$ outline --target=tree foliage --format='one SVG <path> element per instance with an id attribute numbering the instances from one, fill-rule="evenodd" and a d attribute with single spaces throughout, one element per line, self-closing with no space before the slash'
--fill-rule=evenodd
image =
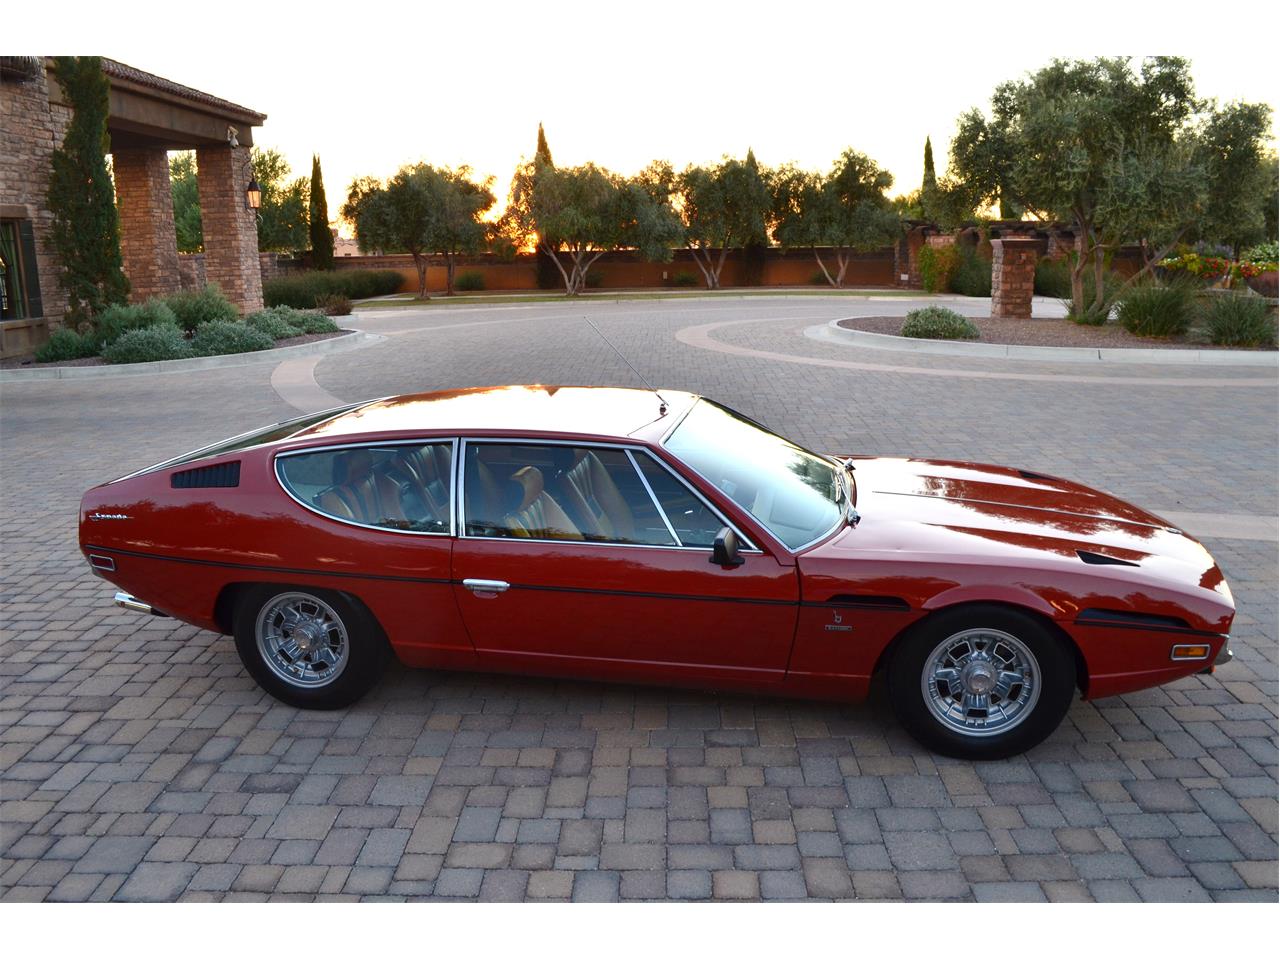
<path id="1" fill-rule="evenodd" d="M 309 197 L 309 231 L 312 265 L 315 269 L 326 270 L 333 269 L 334 241 L 329 222 L 329 218 L 320 162 L 318 155 L 313 155 Z"/>
<path id="2" fill-rule="evenodd" d="M 353 181 L 341 215 L 355 226 L 357 241 L 362 251 L 380 253 L 407 252 L 412 256 L 418 276 L 418 297 L 427 299 L 427 271 L 431 254 L 445 258 L 447 270 L 447 293 L 453 294 L 456 257 L 483 250 L 489 238 L 489 226 L 480 219 L 495 203 L 490 180 L 474 182 L 469 168 L 450 169 L 421 163 L 404 167 L 384 185 L 370 177 Z"/>
<path id="3" fill-rule="evenodd" d="M 1041 218 L 1069 221 L 1077 234 L 1071 284 L 1074 316 L 1103 314 L 1110 309 L 1103 277 L 1107 260 L 1122 242 L 1140 242 L 1146 257 L 1145 273 L 1178 242 L 1212 230 L 1215 239 L 1240 240 L 1256 218 L 1249 203 L 1259 184 L 1255 176 L 1269 115 L 1266 106 L 1236 103 L 1223 107 L 1197 100 L 1186 59 L 1154 56 L 1135 67 L 1128 58 L 1100 58 L 1089 61 L 1058 60 L 1025 79 L 1001 84 L 993 94 L 989 118 L 976 109 L 962 116 L 952 148 L 951 169 L 981 200 L 1013 203 Z M 1085 272 L 1094 273 L 1093 296 L 1085 298 Z"/>
<path id="4" fill-rule="evenodd" d="M 253 176 L 260 186 L 262 197 L 257 219 L 258 247 L 262 251 L 294 252 L 306 249 L 309 242 L 309 180 L 304 177 L 290 179 L 291 167 L 280 152 L 270 148 L 264 149 L 254 146 L 251 156 Z M 203 250 L 202 221 L 199 199 L 196 157 L 195 152 L 181 152 L 169 156 L 170 180 L 178 250 L 187 254 Z"/>
<path id="5" fill-rule="evenodd" d="M 73 111 L 62 143 L 52 154 L 47 200 L 52 215 L 51 244 L 60 261 L 59 282 L 68 295 L 69 315 L 76 321 L 89 319 L 110 305 L 125 302 L 130 284 L 123 272 L 119 220 L 105 154 L 110 150 L 107 128 L 109 85 L 98 57 L 80 57 L 58 57 L 55 62 L 56 76 Z"/>
<path id="6" fill-rule="evenodd" d="M 680 224 L 673 211 L 639 178 L 629 180 L 593 164 L 561 169 L 536 159 L 530 164 L 521 164 L 514 176 L 503 226 L 504 234 L 515 247 L 531 245 L 550 256 L 564 283 L 567 295 L 578 295 L 585 288 L 590 267 L 607 251 L 628 248 L 635 249 L 646 259 L 665 262 L 671 259 L 671 247 L 680 240 Z M 546 238 L 555 238 L 557 246 L 552 249 Z"/>
<path id="7" fill-rule="evenodd" d="M 864 154 L 847 148 L 825 176 L 785 166 L 775 174 L 773 191 L 776 240 L 784 246 L 811 248 L 820 270 L 832 286 L 842 287 L 851 254 L 882 248 L 894 242 L 901 234 L 900 218 L 885 194 L 893 182 L 893 176 Z M 821 256 L 824 247 L 834 255 L 834 264 L 830 269 Z"/>
<path id="8" fill-rule="evenodd" d="M 728 252 L 735 248 L 744 248 L 752 243 L 768 243 L 768 223 L 773 204 L 768 182 L 760 170 L 752 152 L 743 161 L 727 156 L 714 166 L 689 166 L 672 180 L 675 207 L 683 226 L 684 241 L 703 275 L 709 290 L 721 287 L 721 275 Z"/>
<path id="9" fill-rule="evenodd" d="M 931 140 L 927 135 L 924 150 L 924 165 L 922 181 L 920 192 L 920 205 L 925 219 L 934 219 L 937 215 L 937 201 L 938 187 Z"/>

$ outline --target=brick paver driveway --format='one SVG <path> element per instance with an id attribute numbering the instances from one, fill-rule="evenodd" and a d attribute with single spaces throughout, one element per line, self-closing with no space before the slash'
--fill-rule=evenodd
<path id="1" fill-rule="evenodd" d="M 274 362 L 192 374 L 13 384 L 3 386 L 3 643 L 0 665 L 0 891 L 5 899 L 111 900 L 396 897 L 515 899 L 786 898 L 1276 900 L 1277 779 L 1276 544 L 1276 394 L 1274 369 L 1046 364 L 863 352 L 802 337 L 801 328 L 852 313 L 902 312 L 908 304 L 828 298 L 724 298 L 665 303 L 551 303 L 365 314 L 359 324 L 388 338 L 375 345 L 278 370 Z M 74 546 L 77 498 L 87 486 L 208 441 L 296 413 L 271 383 L 300 406 L 407 391 L 503 382 L 634 383 L 631 373 L 580 319 L 587 312 L 655 383 L 708 393 L 817 449 L 989 460 L 1074 477 L 1163 512 L 1189 514 L 1228 575 L 1240 607 L 1231 666 L 1151 692 L 1075 706 L 1054 737 L 1027 756 L 985 765 L 943 760 L 920 749 L 897 728 L 881 692 L 855 706 L 484 675 L 456 675 L 392 668 L 374 695 L 343 713 L 303 713 L 263 695 L 240 668 L 230 639 L 116 610 Z M 698 336 L 686 329 L 741 319 Z"/>

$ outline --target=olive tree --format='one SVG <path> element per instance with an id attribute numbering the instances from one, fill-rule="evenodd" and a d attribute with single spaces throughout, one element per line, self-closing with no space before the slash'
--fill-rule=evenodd
<path id="1" fill-rule="evenodd" d="M 875 250 L 893 243 L 901 234 L 900 220 L 885 193 L 893 184 L 893 176 L 865 155 L 847 148 L 827 175 L 820 175 L 785 166 L 774 175 L 775 238 L 786 247 L 810 247 L 822 273 L 833 287 L 842 287 L 850 259 L 854 253 Z M 830 269 L 823 259 L 822 249 L 830 250 L 835 260 Z"/>
<path id="2" fill-rule="evenodd" d="M 1133 241 L 1143 245 L 1145 264 L 1129 284 L 1146 273 L 1178 243 L 1210 228 L 1222 240 L 1238 230 L 1244 198 L 1251 196 L 1254 179 L 1240 176 L 1240 170 L 1257 168 L 1270 112 L 1265 106 L 1236 103 L 1222 107 L 1196 99 L 1187 61 L 1176 57 L 1153 57 L 1135 67 L 1129 58 L 1100 58 L 1089 61 L 1056 61 L 1023 80 L 1001 84 L 993 94 L 989 117 L 975 109 L 961 117 L 952 148 L 951 170 L 985 200 L 1011 201 L 1039 218 L 1069 221 L 1077 237 L 1071 276 L 1073 316 L 1102 317 L 1110 307 L 1103 278 L 1107 261 L 1121 243 Z M 1086 303 L 1085 276 L 1093 270 L 1093 297 Z"/>
<path id="3" fill-rule="evenodd" d="M 752 152 L 743 160 L 727 157 L 714 166 L 689 166 L 674 179 L 674 203 L 683 225 L 684 241 L 703 275 L 708 289 L 720 289 L 723 267 L 729 250 L 768 242 L 768 220 L 772 207 L 772 198 L 766 176 L 761 172 Z"/>
<path id="4" fill-rule="evenodd" d="M 626 179 L 593 164 L 559 168 L 537 160 L 523 164 L 516 171 L 502 228 L 510 243 L 518 248 L 532 246 L 549 258 L 564 281 L 566 295 L 578 295 L 586 286 L 589 269 L 607 251 L 633 248 L 648 260 L 665 262 L 671 258 L 671 247 L 680 240 L 680 224 L 670 206 L 646 187 L 640 179 Z"/>
<path id="5" fill-rule="evenodd" d="M 480 219 L 495 203 L 490 181 L 475 182 L 468 167 L 453 169 L 421 163 L 405 167 L 384 184 L 370 177 L 354 180 L 340 215 L 354 225 L 360 250 L 381 253 L 404 252 L 412 256 L 418 278 L 418 297 L 428 299 L 427 274 L 430 256 L 438 255 L 446 261 L 446 293 L 453 295 L 456 258 L 485 249 L 489 236 L 489 226 Z"/>

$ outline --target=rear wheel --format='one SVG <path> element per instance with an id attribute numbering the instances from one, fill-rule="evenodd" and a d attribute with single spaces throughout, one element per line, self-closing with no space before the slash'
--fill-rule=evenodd
<path id="1" fill-rule="evenodd" d="M 357 700 L 376 683 L 385 665 L 388 646 L 379 626 L 361 605 L 340 593 L 315 589 L 265 585 L 245 591 L 237 604 L 234 625 L 235 642 L 242 662 L 257 682 L 277 699 L 294 706 L 311 709 L 339 709 Z"/>
<path id="2" fill-rule="evenodd" d="M 997 606 L 973 606 L 942 612 L 906 636 L 895 651 L 888 670 L 889 693 L 901 723 L 923 744 L 944 755 L 975 760 L 1004 758 L 1022 752 L 1041 742 L 1058 726 L 1070 705 L 1075 685 L 1075 661 L 1063 642 L 1027 613 Z"/>

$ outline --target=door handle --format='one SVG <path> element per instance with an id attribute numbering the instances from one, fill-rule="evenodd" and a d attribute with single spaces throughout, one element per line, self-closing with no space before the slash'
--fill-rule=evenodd
<path id="1" fill-rule="evenodd" d="M 468 578 L 462 581 L 462 585 L 473 592 L 478 598 L 492 598 L 509 589 L 510 585 L 507 581 Z"/>

